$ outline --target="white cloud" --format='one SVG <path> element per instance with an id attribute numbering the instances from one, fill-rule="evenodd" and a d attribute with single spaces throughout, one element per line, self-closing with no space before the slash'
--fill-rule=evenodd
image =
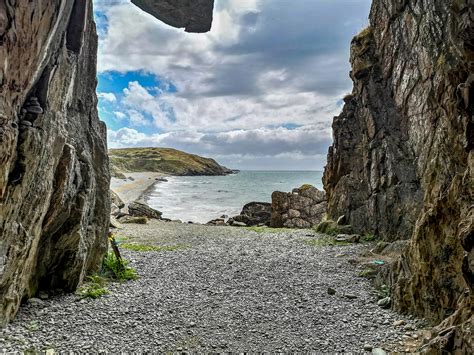
<path id="1" fill-rule="evenodd" d="M 106 93 L 102 92 L 97 94 L 98 98 L 101 98 L 105 100 L 105 101 L 112 102 L 116 102 L 117 100 L 115 94 L 111 93 Z"/>
<path id="2" fill-rule="evenodd" d="M 99 72 L 112 71 L 122 72 L 143 70 L 159 77 L 162 91 L 146 87 L 138 81 L 131 81 L 117 100 L 117 112 L 126 112 L 131 126 L 147 130 L 147 135 L 127 127 L 109 132 L 110 146 L 135 146 L 164 145 L 199 153 L 225 158 L 238 157 L 246 165 L 259 154 L 279 162 L 291 160 L 322 165 L 330 141 L 332 117 L 340 111 L 339 100 L 352 87 L 348 75 L 349 40 L 366 22 L 370 0 L 313 1 L 303 0 L 292 2 L 285 0 L 216 0 L 212 30 L 205 34 L 191 34 L 167 26 L 129 3 L 119 1 L 100 7 L 108 19 L 107 31 L 100 41 L 98 63 Z M 177 92 L 169 92 L 168 81 L 177 88 Z M 117 118 L 125 122 L 124 117 L 116 114 Z"/>

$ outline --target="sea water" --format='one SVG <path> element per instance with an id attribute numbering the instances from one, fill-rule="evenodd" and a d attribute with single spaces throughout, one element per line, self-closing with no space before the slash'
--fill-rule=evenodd
<path id="1" fill-rule="evenodd" d="M 201 223 L 205 223 L 222 215 L 233 216 L 238 215 L 246 203 L 254 201 L 265 202 L 271 202 L 271 195 L 273 191 L 291 192 L 293 188 L 306 184 L 310 184 L 322 190 L 322 172 L 318 171 L 242 171 L 238 173 L 225 176 L 169 176 L 167 182 L 160 182 L 156 184 L 147 201 L 150 206 L 163 212 L 163 217 L 171 219 L 179 219 L 185 222 L 189 221 Z"/>

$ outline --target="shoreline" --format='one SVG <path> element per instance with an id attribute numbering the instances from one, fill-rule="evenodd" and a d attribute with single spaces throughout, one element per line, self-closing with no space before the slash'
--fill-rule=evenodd
<path id="1" fill-rule="evenodd" d="M 166 176 L 166 174 L 154 172 L 134 172 L 132 173 L 125 173 L 127 180 L 112 177 L 110 183 L 110 189 L 118 195 L 126 205 L 132 202 L 140 200 L 146 201 L 147 197 L 151 192 L 156 184 L 160 182 L 155 179 Z M 128 179 L 130 176 L 133 180 Z"/>

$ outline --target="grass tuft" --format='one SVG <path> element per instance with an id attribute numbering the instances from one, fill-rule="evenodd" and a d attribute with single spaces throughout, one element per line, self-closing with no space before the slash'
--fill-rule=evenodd
<path id="1" fill-rule="evenodd" d="M 377 240 L 378 239 L 376 235 L 369 233 L 364 234 L 361 238 L 362 240 L 363 241 L 368 242 L 372 242 Z"/>
<path id="2" fill-rule="evenodd" d="M 147 252 L 154 251 L 159 252 L 174 251 L 186 248 L 186 246 L 184 245 L 161 246 L 146 245 L 134 244 L 127 243 L 119 245 L 123 248 L 134 251 L 143 252 Z"/>
<path id="3" fill-rule="evenodd" d="M 286 231 L 293 230 L 289 228 L 276 228 L 264 227 L 252 226 L 250 227 L 241 227 L 247 230 L 256 232 L 257 233 L 282 233 Z"/>
<path id="4" fill-rule="evenodd" d="M 306 239 L 305 244 L 316 247 L 337 246 L 343 246 L 348 245 L 351 243 L 337 241 L 333 238 L 329 236 L 323 236 L 317 239 L 307 240 Z"/>
<path id="5" fill-rule="evenodd" d="M 78 295 L 82 298 L 90 298 L 95 299 L 109 293 L 108 289 L 105 286 L 107 281 L 102 277 L 98 275 L 87 276 L 88 281 L 83 284 L 77 291 L 77 295 Z"/>
<path id="6" fill-rule="evenodd" d="M 138 274 L 137 276 L 136 270 L 128 266 L 128 261 L 124 259 L 120 262 L 115 256 L 114 254 L 109 252 L 104 259 L 103 264 L 103 274 L 110 278 L 117 280 L 121 282 L 128 280 L 134 280 L 138 279 Z"/>

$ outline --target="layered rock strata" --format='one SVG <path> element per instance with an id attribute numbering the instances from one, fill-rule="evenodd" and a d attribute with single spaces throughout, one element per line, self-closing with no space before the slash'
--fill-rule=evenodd
<path id="1" fill-rule="evenodd" d="M 22 300 L 44 290 L 59 289 L 63 291 L 73 291 L 87 274 L 96 271 L 106 250 L 110 208 L 109 189 L 109 174 L 105 126 L 98 118 L 96 93 L 96 66 L 97 38 L 91 0 L 35 1 L 18 0 L 0 2 L 0 325 L 13 318 Z M 196 8 L 183 1 L 174 2 L 160 1 L 141 1 L 153 6 L 162 4 L 160 18 L 166 17 L 172 25 L 180 26 L 184 23 L 188 30 L 207 30 L 212 20 L 212 0 L 198 2 L 202 5 L 195 17 L 192 13 Z"/>
<path id="2" fill-rule="evenodd" d="M 377 234 L 388 240 L 410 239 L 409 244 L 390 274 L 388 282 L 392 285 L 394 307 L 438 322 L 452 315 L 445 323 L 454 325 L 447 340 L 438 342 L 439 348 L 448 351 L 472 349 L 472 296 L 474 281 L 474 159 L 473 155 L 474 137 L 474 4 L 468 0 L 401 0 L 376 0 L 372 5 L 369 27 L 353 39 L 351 46 L 351 77 L 354 82 L 353 92 L 344 98 L 345 103 L 343 111 L 333 122 L 334 143 L 329 151 L 324 177 L 324 185 L 328 195 L 328 212 L 332 219 L 344 214 L 357 232 L 369 232 Z"/>

